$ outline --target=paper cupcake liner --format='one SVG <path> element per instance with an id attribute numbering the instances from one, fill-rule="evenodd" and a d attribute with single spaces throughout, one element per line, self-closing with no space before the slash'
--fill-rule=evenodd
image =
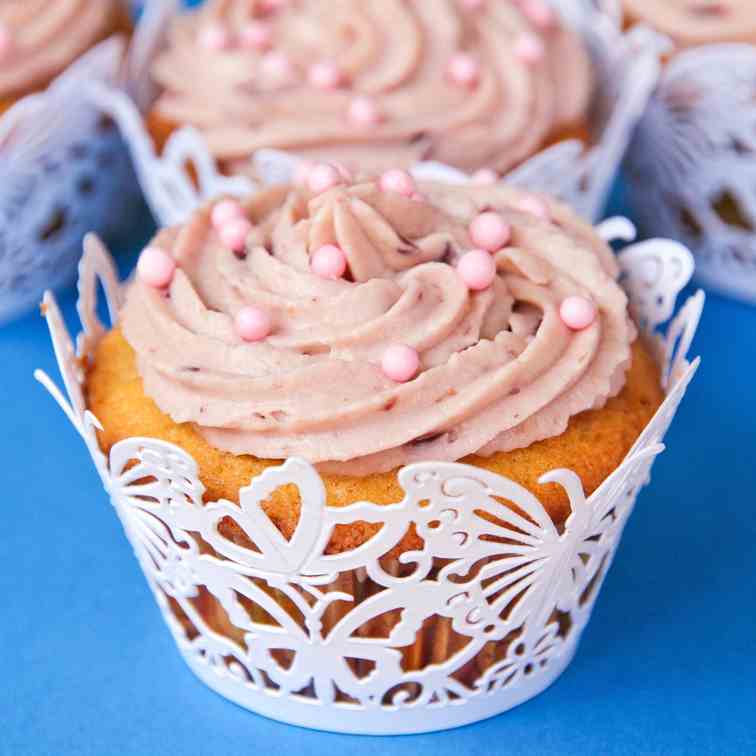
<path id="1" fill-rule="evenodd" d="M 696 258 L 696 277 L 700 284 L 727 295 L 756 304 L 756 45 L 711 45 L 676 54 L 666 66 L 657 89 L 639 126 L 626 159 L 629 199 L 643 229 L 679 240 L 689 246 Z"/>
<path id="2" fill-rule="evenodd" d="M 114 37 L 102 42 L 72 64 L 45 91 L 24 97 L 0 117 L 0 162 L 2 177 L 0 184 L 0 324 L 37 305 L 45 289 L 59 287 L 74 279 L 85 233 L 94 230 L 106 237 L 115 237 L 130 227 L 141 204 L 141 192 L 131 164 L 129 152 L 111 120 L 92 101 L 89 87 L 123 88 L 140 104 L 150 96 L 143 74 L 154 48 L 154 40 L 171 11 L 159 0 L 147 5 L 127 52 L 124 40 Z"/>
<path id="3" fill-rule="evenodd" d="M 647 31 L 623 34 L 614 18 L 586 0 L 563 0 L 556 5 L 568 22 L 581 33 L 593 58 L 598 81 L 590 114 L 592 145 L 574 139 L 561 142 L 541 151 L 514 170 L 504 180 L 535 192 L 548 193 L 565 201 L 584 217 L 596 222 L 600 218 L 632 132 L 642 114 L 659 76 L 659 38 Z M 117 121 L 132 151 L 140 182 L 153 213 L 161 225 L 180 223 L 196 208 L 220 194 L 247 195 L 256 188 L 255 183 L 247 177 L 222 175 L 199 132 L 191 127 L 180 128 L 173 133 L 160 154 L 156 150 L 143 119 L 125 97 L 104 91 L 100 103 Z M 299 161 L 295 156 L 274 150 L 260 150 L 251 158 L 255 174 L 263 185 L 291 182 Z M 466 174 L 438 163 L 420 163 L 413 171 L 419 178 L 430 174 L 453 183 L 471 180 Z"/>
<path id="4" fill-rule="evenodd" d="M 562 486 L 572 509 L 563 527 L 555 526 L 537 496 L 507 478 L 464 464 L 431 462 L 409 465 L 398 472 L 403 501 L 386 507 L 365 501 L 341 508 L 329 507 L 320 474 L 307 462 L 296 457 L 264 472 L 239 491 L 239 505 L 226 501 L 204 502 L 197 462 L 181 448 L 157 439 L 131 438 L 117 443 L 106 457 L 95 434 L 100 425 L 85 404 L 83 368 L 106 329 L 97 316 L 97 280 L 101 280 L 113 318 L 124 296 L 111 259 L 97 238 L 89 236 L 81 266 L 79 313 L 84 328 L 74 347 L 52 294 L 45 296 L 46 314 L 65 389 L 61 392 L 45 373 L 35 374 L 56 399 L 84 440 L 179 650 L 191 669 L 213 690 L 248 709 L 288 723 L 341 732 L 391 734 L 440 730 L 476 721 L 509 709 L 542 691 L 558 677 L 573 656 L 640 489 L 649 482 L 652 463 L 663 447 L 661 442 L 699 363 L 685 359 L 703 308 L 703 294 L 692 296 L 661 336 L 656 331 L 672 317 L 677 295 L 692 276 L 691 254 L 678 243 L 656 240 L 628 247 L 619 256 L 637 323 L 658 357 L 666 399 L 618 469 L 588 498 L 576 473 L 562 469 L 543 476 L 540 482 Z M 292 537 L 287 541 L 260 506 L 277 488 L 294 484 L 300 493 L 300 517 Z M 359 547 L 333 555 L 327 549 L 335 528 L 360 522 L 372 524 L 375 532 Z M 609 240 L 633 236 L 630 222 L 614 218 L 598 229 Z M 423 546 L 408 552 L 402 544 L 408 531 L 417 534 Z"/>

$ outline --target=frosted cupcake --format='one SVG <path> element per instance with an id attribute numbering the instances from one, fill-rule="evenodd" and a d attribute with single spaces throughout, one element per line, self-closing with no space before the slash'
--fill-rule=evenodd
<path id="1" fill-rule="evenodd" d="M 651 0 L 623 0 L 627 24 L 644 23 L 669 37 L 673 44 L 659 85 L 641 122 L 627 156 L 632 202 L 636 216 L 646 232 L 675 238 L 688 245 L 697 257 L 697 277 L 707 287 L 756 303 L 756 197 L 753 192 L 754 158 L 752 139 L 756 93 L 756 16 L 753 3 L 744 0 L 655 2 Z"/>
<path id="2" fill-rule="evenodd" d="M 315 0 L 293 3 L 251 2 L 247 0 L 213 0 L 175 20 L 165 52 L 157 59 L 152 73 L 162 92 L 152 113 L 151 128 L 161 143 L 178 125 L 191 124 L 203 133 L 215 158 L 229 171 L 239 171 L 257 149 L 276 148 L 290 151 L 312 161 L 326 160 L 377 172 L 396 165 L 406 168 L 422 160 L 436 160 L 470 172 L 489 168 L 503 174 L 551 142 L 567 136 L 586 136 L 587 111 L 594 84 L 589 57 L 581 39 L 565 27 L 542 0 L 457 0 L 444 3 L 389 0 L 354 2 Z"/>
<path id="3" fill-rule="evenodd" d="M 222 695 L 263 715 L 310 727 L 367 734 L 422 732 L 467 724 L 509 709 L 546 689 L 570 663 L 630 512 L 696 366 L 684 360 L 703 305 L 700 294 L 687 303 L 661 341 L 652 330 L 671 316 L 676 293 L 689 281 L 690 253 L 669 241 L 635 245 L 616 258 L 601 237 L 627 234 L 627 224 L 613 222 L 595 231 L 564 206 L 509 187 L 416 182 L 401 169 L 358 181 L 329 164 L 315 164 L 296 186 L 278 186 L 243 200 L 217 200 L 159 234 L 141 255 L 135 276 L 122 287 L 109 257 L 94 237 L 86 239 L 79 286 L 83 332 L 74 346 L 53 296 L 45 297 L 45 309 L 66 392 L 37 372 L 82 436 L 183 658 L 199 678 Z M 97 319 L 98 278 L 115 320 L 110 330 Z M 618 263 L 644 335 L 636 329 Z"/>
<path id="4" fill-rule="evenodd" d="M 577 470 L 590 493 L 617 467 L 662 401 L 657 365 L 636 336 L 611 250 L 566 208 L 508 188 L 454 188 L 431 184 L 415 186 L 408 174 L 395 169 L 376 181 L 350 183 L 324 166 L 315 166 L 302 189 L 263 192 L 242 205 L 227 200 L 198 211 L 184 227 L 163 230 L 143 254 L 116 329 L 100 343 L 87 383 L 89 405 L 104 427 L 100 438 L 105 451 L 121 439 L 139 436 L 166 439 L 184 447 L 198 461 L 209 499 L 237 500 L 239 486 L 277 461 L 298 455 L 322 469 L 331 505 L 345 505 L 362 499 L 385 503 L 398 500 L 397 468 L 414 462 L 462 460 L 505 475 L 535 489 L 540 475 L 559 466 Z M 297 503 L 284 495 L 271 501 L 274 520 L 288 533 L 297 519 Z M 565 495 L 546 496 L 554 520 L 562 522 L 569 512 Z M 342 531 L 332 546 L 336 550 L 364 536 L 358 529 Z"/>
<path id="5" fill-rule="evenodd" d="M 753 4 L 748 0 L 665 0 L 622 0 L 628 24 L 643 23 L 670 37 L 677 48 L 688 48 L 701 45 L 734 42 L 756 43 L 756 17 Z"/>
<path id="6" fill-rule="evenodd" d="M 116 33 L 130 33 L 131 23 L 121 0 L 10 0 L 4 0 L 0 5 L 0 115 L 21 97 L 44 88 L 73 62 L 99 42 Z"/>

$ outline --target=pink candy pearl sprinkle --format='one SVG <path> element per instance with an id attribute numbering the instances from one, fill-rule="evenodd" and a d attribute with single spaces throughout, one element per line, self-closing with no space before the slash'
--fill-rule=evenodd
<path id="1" fill-rule="evenodd" d="M 491 185 L 497 183 L 499 176 L 493 169 L 480 169 L 473 174 L 471 178 L 474 183 L 481 185 Z"/>
<path id="2" fill-rule="evenodd" d="M 14 40 L 12 32 L 7 26 L 0 24 L 0 60 L 2 60 L 11 53 L 14 47 Z"/>
<path id="3" fill-rule="evenodd" d="M 244 26 L 239 33 L 239 38 L 242 45 L 247 48 L 262 50 L 267 49 L 271 46 L 272 40 L 272 31 L 270 25 L 264 22 L 257 21 L 253 21 Z"/>
<path id="4" fill-rule="evenodd" d="M 486 0 L 459 0 L 460 4 L 462 8 L 468 11 L 478 11 L 483 9 L 486 4 Z"/>
<path id="5" fill-rule="evenodd" d="M 154 288 L 166 288 L 172 282 L 176 267 L 174 259 L 166 252 L 158 247 L 148 246 L 141 253 L 137 266 L 137 274 L 144 283 Z"/>
<path id="6" fill-rule="evenodd" d="M 311 268 L 314 273 L 322 278 L 336 280 L 341 278 L 346 271 L 347 265 L 347 259 L 345 254 L 341 248 L 333 244 L 329 244 L 321 247 L 314 252 L 311 258 Z"/>
<path id="7" fill-rule="evenodd" d="M 483 212 L 476 217 L 470 225 L 469 232 L 473 245 L 489 252 L 496 252 L 507 244 L 511 237 L 511 228 L 501 215 L 495 212 Z"/>
<path id="8" fill-rule="evenodd" d="M 268 52 L 262 58 L 260 62 L 261 68 L 264 74 L 279 80 L 288 79 L 292 78 L 294 74 L 294 68 L 290 60 L 285 54 L 276 52 Z"/>
<path id="9" fill-rule="evenodd" d="M 387 348 L 384 353 L 381 362 L 381 367 L 384 374 L 390 379 L 396 382 L 403 383 L 411 380 L 417 375 L 420 365 L 419 355 L 415 349 L 409 346 L 402 344 L 395 344 Z"/>
<path id="10" fill-rule="evenodd" d="M 561 319 L 566 326 L 572 330 L 577 331 L 583 330 L 592 325 L 596 318 L 597 314 L 596 307 L 589 299 L 579 296 L 572 296 L 565 299 L 560 306 L 560 315 Z"/>
<path id="11" fill-rule="evenodd" d="M 353 99 L 349 105 L 348 116 L 351 121 L 359 125 L 366 126 L 373 126 L 378 124 L 384 119 L 383 115 L 375 101 L 368 97 L 360 96 Z"/>
<path id="12" fill-rule="evenodd" d="M 264 310 L 257 307 L 249 306 L 240 310 L 235 317 L 235 326 L 238 334 L 243 340 L 251 342 L 263 340 L 270 335 L 272 328 L 271 316 Z"/>
<path id="13" fill-rule="evenodd" d="M 449 62 L 447 71 L 449 79 L 454 83 L 461 86 L 474 86 L 478 81 L 480 77 L 480 65 L 474 57 L 466 53 L 457 53 L 451 57 Z"/>
<path id="14" fill-rule="evenodd" d="M 309 189 L 313 194 L 320 194 L 329 190 L 342 183 L 344 178 L 338 167 L 328 163 L 318 163 L 311 167 L 307 176 L 306 182 Z"/>
<path id="15" fill-rule="evenodd" d="M 399 169 L 391 169 L 383 174 L 380 179 L 380 188 L 385 192 L 394 192 L 407 197 L 412 197 L 416 192 L 416 186 L 413 177 L 406 171 Z"/>
<path id="16" fill-rule="evenodd" d="M 246 244 L 246 240 L 253 227 L 251 223 L 244 218 L 239 218 L 229 221 L 218 229 L 219 234 L 223 245 L 235 252 L 240 252 L 244 250 Z"/>
<path id="17" fill-rule="evenodd" d="M 546 28 L 550 26 L 554 23 L 554 11 L 542 0 L 521 0 L 522 11 L 532 23 L 541 28 Z"/>
<path id="18" fill-rule="evenodd" d="M 515 44 L 514 53 L 518 59 L 527 64 L 535 64 L 539 62 L 543 59 L 545 52 L 544 44 L 537 36 L 530 34 L 522 34 Z"/>
<path id="19" fill-rule="evenodd" d="M 230 46 L 231 41 L 230 36 L 224 27 L 218 24 L 212 24 L 202 29 L 198 36 L 198 42 L 201 47 L 207 50 L 211 50 L 216 51 L 225 49 Z"/>
<path id="20" fill-rule="evenodd" d="M 521 198 L 516 202 L 515 207 L 522 212 L 533 215 L 544 220 L 551 220 L 551 214 L 547 204 L 544 201 L 533 195 L 529 195 Z"/>
<path id="21" fill-rule="evenodd" d="M 308 71 L 308 79 L 311 85 L 319 89 L 326 90 L 331 90 L 338 89 L 344 82 L 344 76 L 342 71 L 335 63 L 328 61 L 322 61 L 313 64 Z"/>
<path id="22" fill-rule="evenodd" d="M 211 220 L 213 227 L 217 230 L 229 223 L 236 220 L 245 219 L 245 213 L 240 203 L 234 200 L 226 199 L 215 204 L 211 212 Z"/>
<path id="23" fill-rule="evenodd" d="M 463 255 L 457 264 L 457 272 L 468 288 L 474 291 L 481 291 L 490 287 L 494 282 L 496 275 L 496 264 L 494 259 L 488 251 L 480 249 L 475 249 Z"/>

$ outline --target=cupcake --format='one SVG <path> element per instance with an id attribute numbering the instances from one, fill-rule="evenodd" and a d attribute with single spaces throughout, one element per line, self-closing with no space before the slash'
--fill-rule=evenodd
<path id="1" fill-rule="evenodd" d="M 143 201 L 127 147 L 113 121 L 96 102 L 96 94 L 126 88 L 139 99 L 149 81 L 139 79 L 140 65 L 151 51 L 150 42 L 160 20 L 154 4 L 147 3 L 137 30 L 132 34 L 132 23 L 123 0 L 5 0 L 0 3 L 0 160 L 3 166 L 0 193 L 0 325 L 36 307 L 45 290 L 62 287 L 74 280 L 81 253 L 81 241 L 86 233 L 93 230 L 111 240 L 130 234 L 137 214 L 143 210 Z"/>
<path id="2" fill-rule="evenodd" d="M 360 2 L 313 0 L 291 3 L 238 0 L 209 0 L 201 8 L 176 18 L 166 48 L 153 65 L 153 77 L 161 91 L 149 122 L 159 144 L 181 124 L 199 128 L 215 157 L 227 172 L 244 171 L 253 152 L 265 148 L 282 149 L 311 161 L 328 161 L 377 172 L 396 166 L 408 168 L 420 161 L 436 160 L 470 173 L 484 169 L 505 173 L 547 145 L 573 135 L 588 141 L 587 113 L 595 82 L 591 62 L 582 38 L 566 28 L 543 0 L 415 2 L 409 4 L 396 0 L 367 0 Z"/>
<path id="3" fill-rule="evenodd" d="M 693 2 L 682 0 L 666 0 L 662 2 L 655 0 L 622 0 L 627 24 L 645 24 L 670 37 L 677 49 L 684 49 L 707 44 L 745 42 L 756 43 L 756 20 L 751 3 L 746 0 L 700 0 Z"/>
<path id="4" fill-rule="evenodd" d="M 73 62 L 98 43 L 114 34 L 121 33 L 130 34 L 131 22 L 121 0 L 57 0 L 53 3 L 46 0 L 5 0 L 0 6 L 0 116 L 22 97 L 44 89 Z"/>
<path id="5" fill-rule="evenodd" d="M 627 24 L 645 24 L 669 37 L 672 44 L 662 76 L 628 151 L 627 161 L 631 204 L 645 232 L 672 237 L 688 245 L 697 257 L 697 280 L 716 291 L 756 303 L 756 203 L 751 186 L 755 165 L 751 140 L 753 124 L 754 77 L 756 73 L 756 16 L 749 2 L 655 2 L 643 0 L 623 0 Z"/>
<path id="6" fill-rule="evenodd" d="M 695 367 L 684 360 L 702 305 L 698 298 L 674 320 L 666 345 L 650 332 L 670 316 L 676 294 L 690 276 L 690 254 L 670 243 L 637 245 L 619 258 L 645 335 L 639 335 L 615 257 L 600 235 L 565 206 L 501 184 L 493 186 L 416 183 L 401 169 L 354 181 L 326 164 L 317 164 L 298 185 L 273 187 L 243 200 L 220 199 L 196 211 L 185 223 L 161 231 L 140 257 L 135 277 L 121 289 L 112 262 L 90 238 L 81 269 L 79 310 L 85 328 L 76 353 L 53 297 L 45 297 L 45 310 L 70 402 L 39 374 L 84 438 L 184 658 L 197 675 L 219 693 L 262 714 L 309 727 L 366 733 L 418 732 L 457 726 L 509 709 L 546 688 L 571 660 L 627 518 Z M 108 296 L 115 323 L 108 331 L 97 321 L 97 278 Z M 625 232 L 612 223 L 603 233 Z"/>

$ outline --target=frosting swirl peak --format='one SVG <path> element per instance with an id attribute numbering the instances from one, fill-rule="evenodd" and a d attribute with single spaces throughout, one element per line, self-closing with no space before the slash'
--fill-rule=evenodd
<path id="1" fill-rule="evenodd" d="M 1 0 L 0 5 L 0 35 L 3 39 L 0 49 L 0 97 L 13 97 L 44 86 L 114 28 L 117 15 L 121 10 L 120 0 Z"/>
<path id="2" fill-rule="evenodd" d="M 177 422 L 194 422 L 212 444 L 224 450 L 273 460 L 299 455 L 332 471 L 364 474 L 422 460 L 456 460 L 472 453 L 488 454 L 518 448 L 564 431 L 571 415 L 600 406 L 622 387 L 635 334 L 611 252 L 594 232 L 560 204 L 549 204 L 552 221 L 518 209 L 528 197 L 508 187 L 453 187 L 437 184 L 419 185 L 422 196 L 406 197 L 368 181 L 334 187 L 314 196 L 306 190 L 281 188 L 258 194 L 244 205 L 249 228 L 245 247 L 234 252 L 223 243 L 213 207 L 198 211 L 186 225 L 162 231 L 151 246 L 171 254 L 177 267 L 167 291 L 155 288 L 138 277 L 130 286 L 120 324 L 135 352 L 147 394 Z M 498 212 L 512 228 L 509 244 L 493 254 L 497 272 L 492 285 L 478 292 L 467 287 L 455 264 L 471 247 L 470 224 L 483 210 Z M 420 361 L 417 376 L 400 384 L 380 369 L 385 351 L 397 343 L 416 351 Z M 343 278 L 333 280 L 313 273 L 311 256 L 326 244 L 342 249 L 349 265 Z M 560 304 L 575 295 L 590 300 L 596 308 L 596 320 L 581 330 L 571 330 L 560 318 Z M 264 311 L 270 318 L 270 335 L 258 341 L 244 341 L 234 325 L 239 312 L 251 307 Z"/>

